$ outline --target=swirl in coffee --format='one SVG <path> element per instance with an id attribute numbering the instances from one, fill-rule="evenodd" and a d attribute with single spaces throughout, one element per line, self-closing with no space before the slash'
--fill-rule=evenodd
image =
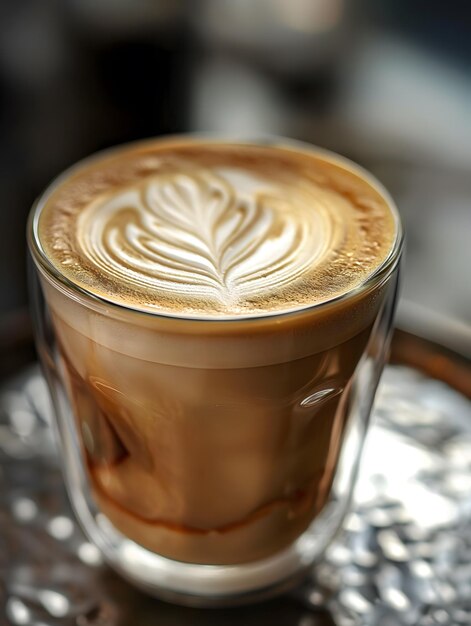
<path id="1" fill-rule="evenodd" d="M 41 217 L 41 241 L 54 265 L 72 281 L 91 292 L 116 303 L 150 311 L 214 317 L 265 314 L 323 302 L 355 288 L 385 260 L 394 240 L 394 223 L 387 205 L 373 186 L 333 162 L 281 148 L 245 145 L 182 143 L 156 143 L 86 167 L 54 193 Z"/>
<path id="2" fill-rule="evenodd" d="M 274 554 L 293 543 L 328 506 L 349 417 L 360 405 L 356 374 L 368 354 L 379 363 L 386 338 L 377 339 L 390 322 L 394 290 L 389 269 L 397 237 L 396 215 L 384 193 L 359 168 L 318 152 L 273 145 L 242 144 L 171 138 L 122 148 L 83 163 L 61 179 L 44 196 L 35 225 L 41 252 L 49 267 L 41 276 L 58 346 L 48 363 L 56 362 L 55 379 L 62 379 L 75 418 L 83 461 L 97 507 L 125 537 L 162 556 L 193 563 L 230 564 L 254 561 Z M 363 390 L 373 391 L 362 379 Z"/>

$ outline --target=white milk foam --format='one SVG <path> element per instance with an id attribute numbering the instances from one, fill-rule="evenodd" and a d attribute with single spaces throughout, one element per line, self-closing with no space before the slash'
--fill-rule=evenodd
<path id="1" fill-rule="evenodd" d="M 243 193 L 223 177 L 206 170 L 191 171 L 153 177 L 141 184 L 130 187 L 109 198 L 100 198 L 84 211 L 78 221 L 78 241 L 80 252 L 110 279 L 169 293 L 173 297 L 189 297 L 216 301 L 228 308 L 257 294 L 283 288 L 314 268 L 341 239 L 343 227 L 335 222 L 329 209 L 329 197 L 298 197 L 296 208 L 286 199 L 277 197 L 276 187 L 261 184 L 256 193 Z"/>
<path id="2" fill-rule="evenodd" d="M 335 185 L 324 175 L 306 177 L 303 173 L 307 161 L 314 169 L 320 159 L 309 154 L 302 156 L 280 148 L 264 148 L 240 145 L 236 162 L 224 144 L 210 144 L 211 159 L 205 160 L 205 143 L 197 154 L 179 154 L 171 143 L 167 158 L 162 143 L 156 143 L 160 150 L 153 166 L 125 179 L 118 175 L 108 183 L 89 188 L 86 169 L 59 190 L 46 204 L 42 217 L 40 232 L 43 246 L 56 267 L 74 282 L 95 294 L 117 303 L 145 310 L 221 316 L 264 313 L 290 309 L 326 300 L 354 287 L 381 264 L 391 247 L 393 238 L 392 217 L 385 203 L 381 203 L 364 180 L 353 198 L 350 190 L 338 189 L 338 166 L 332 166 L 336 172 Z M 90 182 L 100 174 L 99 162 L 90 171 Z M 139 153 L 134 164 L 142 163 L 143 156 Z M 80 188 L 86 191 L 80 199 Z"/>

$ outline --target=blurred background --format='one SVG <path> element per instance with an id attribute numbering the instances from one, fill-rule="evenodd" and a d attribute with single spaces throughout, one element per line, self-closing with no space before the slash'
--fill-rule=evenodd
<path id="1" fill-rule="evenodd" d="M 52 177 L 77 160 L 97 150 L 134 139 L 184 131 L 216 131 L 238 135 L 272 133 L 305 140 L 345 154 L 370 169 L 390 189 L 398 204 L 408 232 L 408 247 L 398 325 L 471 355 L 471 15 L 466 2 L 429 0 L 127 0 L 1 0 L 0 7 L 0 324 L 3 338 L 13 333 L 29 333 L 25 273 L 25 222 L 30 205 Z"/>

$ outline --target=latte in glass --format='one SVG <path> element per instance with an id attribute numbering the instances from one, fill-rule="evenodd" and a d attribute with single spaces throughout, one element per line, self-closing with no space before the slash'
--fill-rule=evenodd
<path id="1" fill-rule="evenodd" d="M 294 542 L 322 512 L 330 495 L 351 411 L 353 381 L 390 288 L 381 277 L 397 246 L 398 218 L 383 193 L 367 175 L 330 155 L 278 144 L 254 144 L 177 138 L 132 145 L 87 161 L 60 180 L 44 198 L 35 225 L 40 253 L 49 265 L 41 278 L 57 341 L 58 367 L 71 403 L 84 462 L 96 507 L 121 534 L 156 554 L 184 562 L 219 565 L 249 562 L 271 556 Z"/>

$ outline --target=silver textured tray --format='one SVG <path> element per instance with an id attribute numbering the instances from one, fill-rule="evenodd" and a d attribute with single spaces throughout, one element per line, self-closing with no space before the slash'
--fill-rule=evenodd
<path id="1" fill-rule="evenodd" d="M 307 583 L 284 596 L 258 606 L 233 609 L 207 610 L 176 607 L 146 597 L 113 574 L 103 562 L 99 551 L 86 540 L 74 519 L 63 488 L 57 454 L 49 426 L 50 409 L 44 383 L 36 365 L 6 383 L 0 391 L 0 623 L 33 626 L 197 625 L 276 624 L 302 626 L 341 625 L 471 624 L 471 402 L 457 390 L 410 367 L 390 364 L 385 371 L 375 403 L 373 424 L 368 437 L 354 503 L 343 530 Z"/>

